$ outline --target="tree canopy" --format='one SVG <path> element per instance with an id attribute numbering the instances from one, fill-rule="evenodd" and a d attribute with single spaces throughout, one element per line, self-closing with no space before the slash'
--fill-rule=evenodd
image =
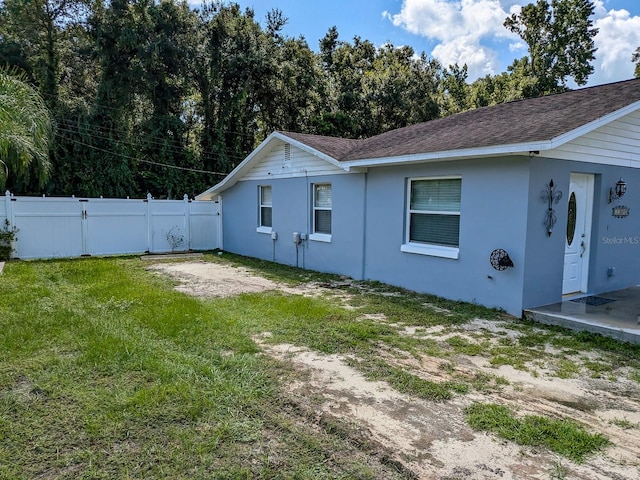
<path id="1" fill-rule="evenodd" d="M 568 78 L 572 78 L 578 85 L 584 85 L 594 69 L 590 62 L 594 60 L 596 48 L 593 39 L 598 31 L 593 25 L 592 17 L 595 8 L 592 0 L 537 0 L 537 2 L 524 6 L 519 13 L 514 13 L 505 20 L 504 24 L 506 28 L 517 34 L 527 43 L 529 55 L 512 66 L 514 73 L 521 67 L 525 74 L 534 80 L 533 84 L 525 90 L 525 95 L 530 96 L 560 92 L 566 90 Z"/>
<path id="2" fill-rule="evenodd" d="M 396 128 L 487 105 L 565 89 L 569 78 L 582 85 L 592 72 L 593 48 L 592 2 L 583 0 L 538 0 L 505 20 L 505 26 L 519 35 L 529 46 L 529 56 L 514 61 L 507 71 L 468 82 L 466 65 L 445 65 L 409 47 L 379 46 L 359 37 L 344 41 L 333 26 L 312 50 L 304 37 L 285 36 L 286 13 L 274 9 L 261 24 L 252 11 L 232 3 L 208 0 L 197 10 L 180 0 L 4 0 L 0 2 L 0 64 L 24 71 L 22 79 L 37 90 L 51 113 L 56 128 L 50 143 L 39 144 L 33 165 L 51 166 L 49 180 L 12 159 L 13 170 L 26 173 L 8 177 L 7 186 L 17 193 L 98 196 L 142 196 L 148 192 L 157 197 L 192 196 L 213 185 L 238 164 L 274 129 L 361 139 Z"/>

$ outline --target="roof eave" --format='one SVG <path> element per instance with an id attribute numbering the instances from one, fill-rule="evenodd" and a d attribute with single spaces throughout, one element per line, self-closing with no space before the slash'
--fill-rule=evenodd
<path id="1" fill-rule="evenodd" d="M 231 172 L 220 182 L 204 192 L 195 197 L 196 200 L 213 200 L 224 191 L 235 185 L 242 177 L 247 172 L 252 168 L 255 161 L 259 160 L 261 152 L 275 139 L 281 140 L 316 156 L 329 163 L 346 171 L 350 171 L 350 167 L 339 162 L 332 157 L 322 152 L 279 132 L 273 132 L 255 149 Z"/>
<path id="2" fill-rule="evenodd" d="M 443 151 L 405 155 L 389 157 L 361 159 L 356 160 L 344 161 L 342 163 L 351 168 L 366 167 L 373 167 L 397 165 L 420 163 L 425 162 L 448 161 L 470 158 L 496 156 L 517 155 L 530 154 L 551 148 L 552 141 L 539 141 L 526 143 L 476 148 Z"/>
<path id="3" fill-rule="evenodd" d="M 448 161 L 470 158 L 513 155 L 527 155 L 553 149 L 562 145 L 640 109 L 640 100 L 556 137 L 551 139 L 524 143 L 442 151 L 388 157 L 359 159 L 355 160 L 343 161 L 342 164 L 351 168 L 399 165 L 425 162 Z"/>

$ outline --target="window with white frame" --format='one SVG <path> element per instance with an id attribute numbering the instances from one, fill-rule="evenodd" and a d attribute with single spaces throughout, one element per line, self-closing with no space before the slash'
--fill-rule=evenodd
<path id="1" fill-rule="evenodd" d="M 270 229 L 272 226 L 272 186 L 260 186 L 260 190 L 259 194 L 260 198 L 260 223 L 259 227 L 265 229 Z"/>
<path id="2" fill-rule="evenodd" d="M 406 243 L 401 250 L 416 253 L 421 253 L 442 256 L 450 258 L 457 258 L 459 243 L 461 193 L 461 177 L 440 177 L 438 178 L 409 179 L 408 192 Z"/>
<path id="3" fill-rule="evenodd" d="M 332 229 L 332 193 L 331 184 L 313 184 L 313 234 L 331 235 Z"/>

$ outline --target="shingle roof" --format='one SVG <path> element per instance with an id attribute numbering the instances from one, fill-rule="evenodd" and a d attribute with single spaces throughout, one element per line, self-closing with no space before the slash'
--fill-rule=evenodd
<path id="1" fill-rule="evenodd" d="M 357 140 L 326 136 L 299 133 L 289 132 L 279 132 L 292 139 L 300 142 L 319 151 L 328 155 L 337 160 L 339 160 L 346 156 L 359 145 L 362 140 Z"/>
<path id="2" fill-rule="evenodd" d="M 509 145 L 551 140 L 634 103 L 640 100 L 640 79 L 625 81 L 571 91 L 564 93 L 510 102 L 493 106 L 480 108 L 443 118 L 394 130 L 364 140 L 351 140 L 339 138 L 286 132 L 280 132 L 340 161 L 347 161 L 382 158 L 485 147 Z"/>

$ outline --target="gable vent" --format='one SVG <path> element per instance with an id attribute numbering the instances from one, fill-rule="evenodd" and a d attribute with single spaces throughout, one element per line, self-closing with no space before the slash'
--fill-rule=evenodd
<path id="1" fill-rule="evenodd" d="M 291 159 L 291 145 L 289 144 L 285 144 L 284 147 L 284 160 L 285 162 L 289 162 Z"/>

